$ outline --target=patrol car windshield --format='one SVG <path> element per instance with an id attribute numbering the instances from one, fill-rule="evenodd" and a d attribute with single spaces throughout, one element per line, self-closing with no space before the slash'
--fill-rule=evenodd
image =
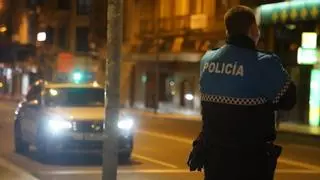
<path id="1" fill-rule="evenodd" d="M 88 106 L 104 106 L 104 89 L 100 88 L 54 88 L 56 89 L 51 88 L 51 89 L 47 88 L 45 92 L 45 104 L 48 106 L 58 106 L 67 107 Z"/>

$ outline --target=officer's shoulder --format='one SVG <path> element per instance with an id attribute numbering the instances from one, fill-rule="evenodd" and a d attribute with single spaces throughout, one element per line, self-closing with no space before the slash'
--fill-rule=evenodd
<path id="1" fill-rule="evenodd" d="M 258 61 L 259 60 L 263 60 L 261 61 L 270 59 L 273 60 L 278 60 L 280 59 L 279 56 L 278 57 L 275 53 L 268 51 L 257 50 Z"/>
<path id="2" fill-rule="evenodd" d="M 220 48 L 211 48 L 213 49 L 209 49 L 205 52 L 207 53 L 209 53 L 213 54 L 217 52 Z"/>
<path id="3" fill-rule="evenodd" d="M 212 58 L 220 48 L 216 48 L 214 49 L 210 49 L 205 52 L 202 57 L 201 60 L 207 60 Z"/>
<path id="4" fill-rule="evenodd" d="M 214 51 L 215 51 L 221 48 L 219 46 L 218 48 L 213 48 L 209 50 Z"/>

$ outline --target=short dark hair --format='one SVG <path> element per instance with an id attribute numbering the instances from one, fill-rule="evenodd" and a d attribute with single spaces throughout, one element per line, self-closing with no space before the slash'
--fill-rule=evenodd
<path id="1" fill-rule="evenodd" d="M 224 17 L 224 21 L 227 32 L 228 30 L 228 35 L 232 36 L 233 35 L 247 35 L 248 32 L 251 25 L 255 23 L 256 23 L 255 15 L 254 11 L 251 8 L 244 6 L 239 5 L 232 8 L 227 11 Z"/>

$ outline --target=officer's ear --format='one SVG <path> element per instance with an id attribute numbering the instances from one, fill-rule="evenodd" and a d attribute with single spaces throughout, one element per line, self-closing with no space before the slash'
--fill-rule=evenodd
<path id="1" fill-rule="evenodd" d="M 251 39 L 257 44 L 260 38 L 260 31 L 258 25 L 255 23 L 254 23 L 249 27 L 249 31 L 248 33 L 250 34 L 248 34 Z"/>

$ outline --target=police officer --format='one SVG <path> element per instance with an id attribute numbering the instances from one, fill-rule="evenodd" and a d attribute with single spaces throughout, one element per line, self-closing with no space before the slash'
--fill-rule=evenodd
<path id="1" fill-rule="evenodd" d="M 200 82 L 203 128 L 198 138 L 194 142 L 194 147 L 189 157 L 188 164 L 191 170 L 200 170 L 204 165 L 205 177 L 206 180 L 272 180 L 276 164 L 282 148 L 273 144 L 276 137 L 274 112 L 281 110 L 288 110 L 292 109 L 296 102 L 296 89 L 288 74 L 282 66 L 279 57 L 274 54 L 270 53 L 261 52 L 256 49 L 260 34 L 253 10 L 244 6 L 236 6 L 228 11 L 225 15 L 225 25 L 227 37 L 226 44 L 219 49 L 207 51 L 203 56 L 200 62 L 200 71 L 201 75 Z"/>

